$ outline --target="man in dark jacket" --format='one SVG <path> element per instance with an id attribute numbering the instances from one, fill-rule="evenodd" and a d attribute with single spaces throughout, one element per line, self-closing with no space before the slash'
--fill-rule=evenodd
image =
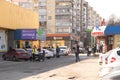
<path id="1" fill-rule="evenodd" d="M 77 43 L 75 49 L 75 54 L 76 62 L 80 61 L 79 52 L 79 45 Z"/>
<path id="2" fill-rule="evenodd" d="M 59 58 L 60 57 L 59 52 L 60 54 L 60 49 L 57 45 L 56 50 L 56 57 Z"/>

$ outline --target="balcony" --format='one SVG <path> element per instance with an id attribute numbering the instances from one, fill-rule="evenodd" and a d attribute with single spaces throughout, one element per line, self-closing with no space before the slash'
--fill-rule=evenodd
<path id="1" fill-rule="evenodd" d="M 58 9 L 61 8 L 59 9 L 64 8 L 72 9 L 72 6 L 62 6 L 56 5 L 56 8 Z"/>
<path id="2" fill-rule="evenodd" d="M 54 0 L 57 2 L 72 2 L 74 0 Z"/>
<path id="3" fill-rule="evenodd" d="M 69 12 L 64 12 L 66 13 L 62 12 L 56 12 L 56 15 L 63 15 L 70 16 L 73 15 Z"/>

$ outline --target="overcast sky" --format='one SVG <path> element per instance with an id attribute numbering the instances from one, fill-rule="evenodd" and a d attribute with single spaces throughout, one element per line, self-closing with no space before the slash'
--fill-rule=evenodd
<path id="1" fill-rule="evenodd" d="M 110 15 L 114 14 L 115 15 L 118 17 L 120 17 L 120 0 L 87 0 L 85 1 L 89 2 L 90 7 L 91 5 L 95 11 L 97 11 L 98 14 L 101 14 L 99 15 L 107 20 L 109 19 Z"/>

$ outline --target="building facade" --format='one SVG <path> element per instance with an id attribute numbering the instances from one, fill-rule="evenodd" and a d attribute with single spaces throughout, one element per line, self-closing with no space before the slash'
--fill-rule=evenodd
<path id="1" fill-rule="evenodd" d="M 14 31 L 17 29 L 38 29 L 39 24 L 38 21 L 38 14 L 30 10 L 27 10 L 16 5 L 9 3 L 11 2 L 7 2 L 4 0 L 0 0 L 0 13 L 1 11 L 0 18 L 1 16 L 0 21 L 0 52 L 7 51 L 10 46 L 13 47 L 17 46 L 16 45 L 14 39 Z M 8 8 L 9 6 L 9 10 Z"/>
<path id="2" fill-rule="evenodd" d="M 34 10 L 35 11 L 39 14 L 39 27 L 46 30 L 47 34 L 70 34 L 69 39 L 69 43 L 72 44 L 71 42 L 72 42 L 76 41 L 81 42 L 85 45 L 89 45 L 91 42 L 91 37 L 90 32 L 87 32 L 88 28 L 89 29 L 91 30 L 94 26 L 99 25 L 101 17 L 97 13 L 89 4 L 87 1 L 83 0 L 28 0 L 25 2 L 21 2 L 17 3 L 22 7 L 26 7 L 25 8 Z M 65 41 L 64 39 L 64 45 L 66 45 L 66 39 Z M 53 37 L 53 42 L 55 36 L 51 36 Z M 67 45 L 67 46 L 71 46 L 69 45 Z M 88 42 L 90 43 L 85 43 Z M 57 39 L 59 39 L 58 37 Z M 62 42 L 61 44 L 63 44 Z"/>

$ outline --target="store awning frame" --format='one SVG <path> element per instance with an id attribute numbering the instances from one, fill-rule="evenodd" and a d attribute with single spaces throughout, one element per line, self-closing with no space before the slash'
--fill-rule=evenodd
<path id="1" fill-rule="evenodd" d="M 104 32 L 105 35 L 111 35 L 120 34 L 120 26 L 107 26 Z"/>

